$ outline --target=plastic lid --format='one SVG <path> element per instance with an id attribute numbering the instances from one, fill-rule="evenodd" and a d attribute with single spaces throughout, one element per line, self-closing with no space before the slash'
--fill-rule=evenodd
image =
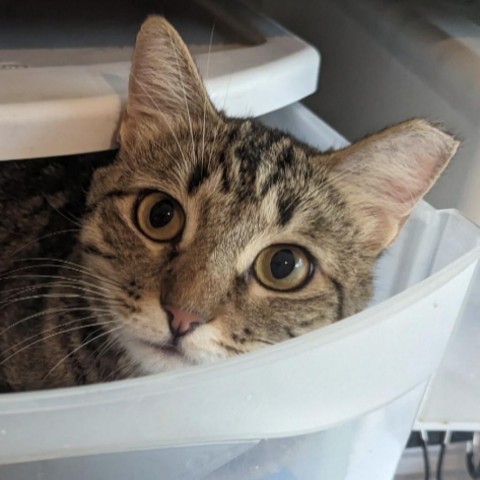
<path id="1" fill-rule="evenodd" d="M 153 7 L 141 2 L 118 1 L 113 5 L 87 0 L 91 5 L 68 4 L 68 8 L 57 1 L 37 2 L 21 0 L 0 15 L 0 160 L 31 158 L 99 151 L 113 148 L 122 106 L 126 98 L 130 61 L 136 32 L 145 16 L 154 12 L 166 14 L 189 45 L 215 105 L 232 116 L 257 116 L 290 104 L 314 92 L 316 88 L 320 57 L 315 49 L 271 21 L 254 13 L 242 4 L 232 1 L 167 2 Z"/>

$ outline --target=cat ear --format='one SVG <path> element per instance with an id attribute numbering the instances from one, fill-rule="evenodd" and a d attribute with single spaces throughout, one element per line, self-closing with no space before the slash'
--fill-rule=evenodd
<path id="1" fill-rule="evenodd" d="M 333 155 L 333 181 L 346 195 L 361 228 L 360 234 L 367 245 L 379 252 L 393 242 L 417 202 L 428 192 L 457 150 L 459 142 L 451 136 L 424 120 L 417 119 L 402 123 L 375 134 L 338 152 Z"/>
<path id="2" fill-rule="evenodd" d="M 143 24 L 137 36 L 131 69 L 127 104 L 120 130 L 120 142 L 124 143 L 129 138 L 144 134 L 150 131 L 170 133 L 179 124 L 189 125 L 191 119 L 203 120 L 217 114 L 209 98 L 195 64 L 185 44 L 176 31 L 162 16 L 150 16 Z"/>

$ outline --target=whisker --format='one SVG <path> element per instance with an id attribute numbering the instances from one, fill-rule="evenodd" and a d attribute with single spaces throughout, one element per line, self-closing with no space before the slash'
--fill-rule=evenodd
<path id="1" fill-rule="evenodd" d="M 125 364 L 121 364 L 115 369 L 109 372 L 107 379 L 114 380 L 116 379 L 116 375 L 119 371 L 123 370 L 125 374 L 122 374 L 122 378 L 130 378 L 133 376 L 137 376 L 138 370 L 138 364 L 136 364 L 132 361 L 130 361 L 129 368 L 130 366 L 130 371 L 127 376 L 126 370 L 126 366 Z"/>
<path id="2" fill-rule="evenodd" d="M 0 302 L 0 310 L 2 310 L 8 306 L 18 302 L 16 301 L 32 300 L 40 298 L 78 298 L 84 300 L 98 301 L 108 303 L 120 302 L 118 297 L 108 297 L 104 295 L 98 295 L 95 291 L 93 294 L 89 294 L 81 287 L 69 286 L 70 291 L 62 292 L 43 292 L 35 293 L 35 295 L 30 295 L 22 296 L 22 294 L 34 293 L 36 289 L 30 290 L 26 290 L 25 292 L 21 292 L 17 295 L 11 295 Z M 74 292 L 70 290 L 79 290 L 84 293 Z"/>
<path id="3" fill-rule="evenodd" d="M 41 288 L 46 288 L 50 287 L 54 285 L 63 285 L 61 284 L 57 284 L 56 282 L 52 281 L 51 282 L 39 283 L 32 285 L 25 286 L 13 288 L 5 289 L 2 290 L 2 293 L 17 292 L 23 292 L 31 290 L 33 290 Z M 22 276 L 16 276 L 12 278 L 22 278 Z"/>
<path id="4" fill-rule="evenodd" d="M 102 290 L 110 293 L 110 290 L 89 283 L 78 279 L 73 278 L 70 280 L 58 281 L 58 279 L 53 279 L 49 282 L 37 283 L 30 285 L 18 287 L 7 289 L 3 289 L 2 293 L 26 291 L 41 288 L 46 288 L 56 286 L 62 287 L 75 286 L 87 286 L 84 288 L 94 289 L 90 291 L 97 293 L 103 293 Z M 34 275 L 17 275 L 9 277 L 13 279 L 28 278 L 38 278 Z"/>
<path id="5" fill-rule="evenodd" d="M 203 122 L 202 145 L 202 163 L 204 162 L 205 152 L 205 142 L 206 120 L 206 108 L 208 99 L 205 93 L 203 112 Z M 206 69 L 205 80 L 208 80 L 210 60 L 211 54 L 211 48 L 212 46 L 215 27 L 215 20 L 211 30 L 207 60 L 207 65 Z"/>
<path id="6" fill-rule="evenodd" d="M 71 288 L 69 289 L 80 291 L 94 295 L 99 299 L 108 299 L 115 300 L 116 297 L 108 295 L 103 292 L 90 288 L 86 287 L 81 284 L 79 285 L 72 282 L 51 282 L 50 284 L 46 284 L 47 286 L 56 287 L 60 287 Z M 30 291 L 35 290 L 39 288 L 45 288 L 45 284 L 36 284 L 38 285 L 29 286 L 22 289 L 18 293 Z M 17 275 L 19 276 L 6 277 L 9 278 L 40 278 L 43 276 L 27 275 Z M 15 294 L 9 296 L 0 303 L 0 304 L 5 303 L 10 300 L 15 298 Z M 62 293 L 60 292 L 54 292 L 57 293 Z"/>
<path id="7" fill-rule="evenodd" d="M 0 362 L 0 366 L 1 366 L 10 359 L 29 348 L 50 338 L 66 333 L 79 330 L 90 327 L 107 325 L 115 322 L 111 321 L 109 322 L 99 322 L 91 324 L 75 327 L 58 332 L 54 333 L 23 347 L 20 349 L 9 355 Z"/>
<path id="8" fill-rule="evenodd" d="M 107 330 L 107 331 L 95 336 L 91 339 L 84 342 L 79 346 L 74 349 L 66 355 L 50 369 L 44 377 L 43 380 L 44 382 L 52 372 L 65 361 L 71 356 L 73 355 L 82 348 L 96 340 L 110 334 L 115 331 L 123 327 L 120 326 L 115 327 L 115 328 Z"/>
<path id="9" fill-rule="evenodd" d="M 122 351 L 124 348 L 118 336 L 113 333 L 110 339 L 103 345 L 100 351 L 96 356 L 93 363 L 91 368 L 88 370 L 87 375 L 90 373 L 95 364 L 99 359 L 101 355 L 105 355 L 108 351 L 111 348 L 115 345 L 119 346 Z M 116 379 L 115 374 L 121 370 L 125 370 L 126 365 L 119 361 L 117 368 L 113 369 L 108 372 L 108 376 L 103 379 L 108 380 Z M 135 371 L 135 367 L 133 363 L 134 362 L 130 362 L 131 371 L 129 375 L 130 377 Z M 127 378 L 124 374 L 121 378 Z"/>
<path id="10" fill-rule="evenodd" d="M 79 227 L 82 228 L 82 225 L 79 218 L 71 218 L 62 212 L 56 207 L 46 198 L 45 199 L 50 207 L 54 210 L 65 219 L 70 222 Z"/>
<path id="11" fill-rule="evenodd" d="M 169 122 L 167 120 L 166 116 L 150 94 L 144 85 L 135 75 L 132 70 L 131 76 L 140 87 L 143 91 L 146 96 L 148 97 L 152 104 L 156 108 L 155 113 L 160 114 L 164 122 L 168 127 L 177 145 L 181 155 L 184 163 L 187 163 L 186 157 L 182 149 L 178 138 Z"/>
<path id="12" fill-rule="evenodd" d="M 42 298 L 59 298 L 63 299 L 72 298 L 76 298 L 84 300 L 99 300 L 99 298 L 91 297 L 83 295 L 66 293 L 67 294 L 45 293 L 47 294 L 30 295 L 23 297 L 15 298 L 11 300 L 6 304 L 0 305 L 0 311 L 5 309 L 14 304 L 23 301 L 32 300 Z"/>
<path id="13" fill-rule="evenodd" d="M 99 309 L 93 310 L 89 307 L 78 307 L 74 307 L 66 308 L 54 308 L 46 309 L 40 312 L 37 312 L 14 322 L 6 327 L 0 331 L 0 337 L 5 334 L 9 330 L 18 326 L 32 319 L 53 313 L 65 313 L 81 311 L 98 312 L 109 312 L 108 308 L 104 310 Z"/>
<path id="14" fill-rule="evenodd" d="M 113 334 L 110 339 L 107 340 L 104 344 L 99 346 L 98 348 L 93 351 L 93 355 L 95 355 L 91 367 L 89 368 L 85 374 L 85 376 L 88 376 L 89 374 L 96 365 L 102 355 L 106 355 L 106 354 L 114 345 L 119 343 L 119 341 Z"/>
<path id="15" fill-rule="evenodd" d="M 183 93 L 186 111 L 189 124 L 190 133 L 192 145 L 192 156 L 196 161 L 195 149 L 195 145 L 193 131 L 193 127 L 191 119 L 191 116 L 186 93 L 185 84 L 181 70 L 177 51 L 171 35 L 169 35 L 169 39 L 171 44 L 172 50 L 175 56 L 177 66 L 177 70 Z"/>
<path id="16" fill-rule="evenodd" d="M 21 247 L 14 251 L 11 256 L 14 256 L 29 246 L 42 240 L 58 235 L 75 232 L 80 232 L 80 230 L 78 229 L 65 229 L 67 230 L 62 230 L 50 233 L 34 239 L 28 242 Z"/>
<path id="17" fill-rule="evenodd" d="M 109 283 L 116 287 L 122 287 L 119 283 L 108 277 L 95 275 L 85 268 L 81 269 L 76 266 L 70 262 L 57 259 L 47 259 L 54 262 L 62 263 L 62 268 L 68 270 L 83 274 L 101 281 L 107 283 Z M 0 279 L 5 275 L 28 269 L 37 268 L 59 268 L 59 266 L 54 264 L 37 264 L 35 265 L 31 265 L 18 269 L 7 271 L 4 275 L 0 275 Z M 13 261 L 36 261 L 36 258 L 31 258 L 29 259 L 19 259 Z M 38 260 L 44 261 L 48 260 L 40 258 Z"/>
<path id="18" fill-rule="evenodd" d="M 228 82 L 225 94 L 223 105 L 221 110 L 224 111 L 225 111 L 226 104 L 227 102 L 227 98 L 229 94 L 230 89 L 233 76 L 233 74 L 232 72 L 229 76 Z"/>
<path id="19" fill-rule="evenodd" d="M 215 143 L 217 139 L 218 133 L 220 129 L 221 128 L 217 125 L 215 129 L 212 144 L 216 144 Z M 211 165 L 214 151 L 213 147 L 210 152 L 209 160 L 208 164 Z"/>
<path id="20" fill-rule="evenodd" d="M 42 331 L 26 338 L 15 344 L 7 348 L 2 351 L 3 354 L 23 345 L 28 342 L 39 337 L 43 338 L 45 333 L 52 332 L 62 329 L 71 325 L 78 324 L 80 322 L 87 320 L 104 318 L 108 318 L 108 314 L 103 314 L 101 315 L 90 315 L 78 318 L 73 319 L 67 322 L 62 323 L 55 326 Z"/>

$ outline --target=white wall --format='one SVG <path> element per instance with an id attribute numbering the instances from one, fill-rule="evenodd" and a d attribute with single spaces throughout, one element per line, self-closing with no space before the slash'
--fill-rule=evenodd
<path id="1" fill-rule="evenodd" d="M 480 26 L 470 21 L 474 14 L 480 19 L 480 4 L 458 2 L 453 8 L 446 2 L 436 1 L 424 11 L 418 11 L 419 1 L 415 2 L 415 10 L 406 2 L 389 2 L 385 0 L 248 0 L 251 5 L 265 12 L 319 48 L 322 55 L 319 91 L 305 101 L 307 105 L 349 139 L 353 140 L 393 123 L 417 116 L 422 116 L 441 123 L 463 140 L 461 150 L 446 173 L 426 199 L 439 208 L 456 207 L 480 223 Z M 427 11 L 436 8 L 436 12 Z"/>

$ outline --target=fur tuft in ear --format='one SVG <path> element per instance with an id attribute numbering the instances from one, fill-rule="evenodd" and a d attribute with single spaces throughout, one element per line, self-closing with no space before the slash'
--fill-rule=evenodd
<path id="1" fill-rule="evenodd" d="M 143 24 L 137 36 L 130 74 L 128 100 L 120 130 L 120 140 L 121 144 L 153 131 L 158 135 L 171 133 L 176 125 L 189 125 L 189 121 L 203 121 L 204 117 L 209 118 L 217 114 L 209 98 L 195 64 L 185 44 L 170 23 L 161 16 L 150 16 Z"/>
<path id="2" fill-rule="evenodd" d="M 457 150 L 459 142 L 453 137 L 425 120 L 415 119 L 397 125 L 375 134 L 338 152 L 333 155 L 333 181 L 346 195 L 356 217 L 367 245 L 379 252 L 390 244 L 396 237 L 415 205 L 431 188 Z"/>

